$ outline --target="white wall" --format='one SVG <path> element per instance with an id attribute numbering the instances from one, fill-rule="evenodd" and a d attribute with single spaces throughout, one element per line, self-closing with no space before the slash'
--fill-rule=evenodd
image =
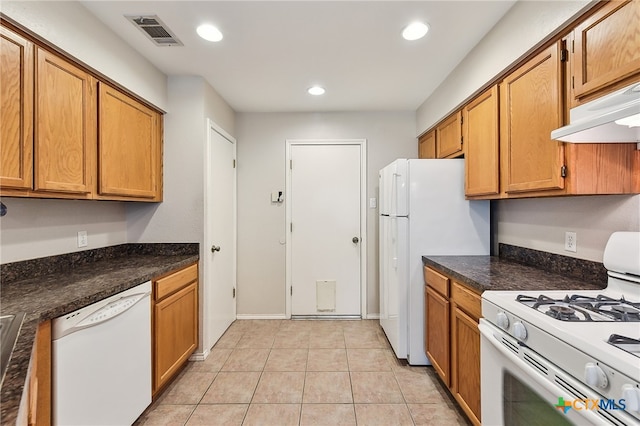
<path id="1" fill-rule="evenodd" d="M 60 48 L 126 87 L 161 108 L 167 108 L 166 77 L 96 19 L 78 2 L 39 2 L 3 1 L 0 6 L 3 13 Z M 76 237 L 79 230 L 88 230 L 88 249 L 128 242 L 125 203 L 120 202 L 20 199 L 3 197 L 2 201 L 10 208 L 8 214 L 0 219 L 1 239 L 0 263 L 5 263 L 82 250 L 77 247 Z"/>
<path id="2" fill-rule="evenodd" d="M 270 204 L 270 192 L 285 190 L 285 140 L 290 139 L 367 139 L 368 166 L 367 197 L 378 197 L 378 170 L 396 158 L 417 157 L 417 145 L 415 137 L 415 115 L 411 112 L 374 113 L 240 113 L 237 120 L 238 156 L 238 292 L 237 313 L 248 315 L 285 315 L 285 204 Z M 368 313 L 378 313 L 378 270 L 377 209 L 368 209 L 367 222 L 368 238 Z"/>
<path id="3" fill-rule="evenodd" d="M 125 209 L 123 203 L 117 202 L 77 200 L 49 200 L 10 198 L 3 197 L 2 201 L 8 208 L 7 216 L 0 218 L 0 263 L 7 263 L 120 244 L 127 242 Z M 77 232 L 82 230 L 88 233 L 88 246 L 84 248 L 77 248 Z"/>
<path id="4" fill-rule="evenodd" d="M 204 214 L 205 207 L 204 200 L 206 160 L 205 149 L 207 140 L 206 119 L 210 118 L 232 136 L 235 132 L 235 113 L 210 85 L 203 78 L 196 76 L 170 76 L 168 80 L 168 106 L 164 121 L 165 130 L 163 156 L 164 201 L 158 204 L 129 203 L 126 210 L 128 242 L 196 242 L 200 244 L 200 313 L 201 323 L 199 352 L 210 348 L 214 343 L 208 333 L 207 321 L 211 313 L 211 300 L 208 289 L 207 270 L 204 224 L 206 220 Z"/>
<path id="5" fill-rule="evenodd" d="M 548 199 L 503 200 L 498 203 L 497 213 L 498 217 L 498 242 L 584 259 L 601 262 L 604 248 L 611 233 L 615 231 L 640 231 L 640 195 L 631 196 L 612 195 L 608 196 L 597 196 L 563 197 Z M 577 232 L 577 253 L 572 253 L 564 250 L 565 231 Z"/>
<path id="6" fill-rule="evenodd" d="M 498 243 L 504 243 L 600 262 L 607 239 L 614 230 L 640 231 L 640 196 L 592 196 L 586 197 L 543 198 L 513 200 L 501 200 L 494 203 L 492 223 Z M 417 134 L 421 133 L 440 120 L 483 85 L 523 55 L 533 46 L 584 9 L 590 1 L 519 1 L 456 68 L 417 111 Z M 577 231 L 578 253 L 564 252 L 564 231 Z"/>
<path id="7" fill-rule="evenodd" d="M 422 133 L 443 118 L 477 90 L 517 60 L 531 48 L 583 9 L 591 0 L 581 0 L 579 1 L 518 1 L 497 24 L 460 63 L 438 88 L 433 92 L 417 110 L 417 135 Z"/>
<path id="8" fill-rule="evenodd" d="M 64 51 L 110 78 L 152 104 L 165 110 L 167 105 L 166 76 L 162 73 L 90 13 L 80 3 L 72 1 L 1 1 L 0 11 Z"/>

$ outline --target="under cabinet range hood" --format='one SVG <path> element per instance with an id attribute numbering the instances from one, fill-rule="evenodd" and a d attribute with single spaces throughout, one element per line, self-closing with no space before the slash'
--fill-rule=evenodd
<path id="1" fill-rule="evenodd" d="M 640 82 L 634 84 L 570 110 L 570 124 L 555 130 L 551 132 L 551 139 L 561 141 L 575 143 L 640 143 Z"/>

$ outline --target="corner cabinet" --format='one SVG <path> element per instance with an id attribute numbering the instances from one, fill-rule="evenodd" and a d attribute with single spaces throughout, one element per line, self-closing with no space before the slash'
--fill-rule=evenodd
<path id="1" fill-rule="evenodd" d="M 123 197 L 160 201 L 161 187 L 161 137 L 160 114 L 121 92 L 102 82 L 99 85 L 99 118 L 98 147 L 98 173 L 99 179 L 98 192 L 100 196 Z"/>
<path id="2" fill-rule="evenodd" d="M 424 159 L 436 159 L 436 142 L 435 129 L 419 137 L 418 147 L 419 157 L 417 158 Z"/>
<path id="3" fill-rule="evenodd" d="M 156 396 L 169 382 L 186 362 L 198 345 L 198 267 L 197 263 L 171 273 L 153 281 L 153 357 L 153 395 Z"/>
<path id="4" fill-rule="evenodd" d="M 473 425 L 480 425 L 481 415 L 480 372 L 480 336 L 478 324 L 481 313 L 481 301 L 480 294 L 474 290 L 429 267 L 424 267 L 425 291 L 425 351 L 437 372 Z"/>

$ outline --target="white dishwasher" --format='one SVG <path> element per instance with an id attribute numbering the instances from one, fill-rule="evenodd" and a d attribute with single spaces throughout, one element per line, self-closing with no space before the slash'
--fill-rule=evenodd
<path id="1" fill-rule="evenodd" d="M 84 426 L 131 425 L 151 402 L 151 307 L 150 302 L 151 282 L 140 285 L 63 316 L 52 321 L 53 356 L 53 417 L 55 426 L 80 425 Z"/>

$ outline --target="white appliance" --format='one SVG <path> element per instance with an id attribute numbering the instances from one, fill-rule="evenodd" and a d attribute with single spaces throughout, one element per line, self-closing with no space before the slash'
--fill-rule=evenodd
<path id="1" fill-rule="evenodd" d="M 604 252 L 604 265 L 608 270 L 607 287 L 601 290 L 573 291 L 487 291 L 482 295 L 482 312 L 484 318 L 480 319 L 481 345 L 481 411 L 482 423 L 488 425 L 509 425 L 520 424 L 534 412 L 539 424 L 616 425 L 640 425 L 640 232 L 618 232 L 611 235 Z"/>
<path id="2" fill-rule="evenodd" d="M 596 143 L 609 142 L 613 143 L 628 142 L 640 142 L 640 83 L 636 83 L 592 101 L 571 109 L 570 114 L 570 124 L 555 130 L 551 132 L 551 139 L 574 143 Z"/>
<path id="3" fill-rule="evenodd" d="M 150 301 L 151 283 L 147 282 L 109 298 L 56 319 L 52 321 L 53 357 L 53 417 L 55 425 L 130 425 L 137 419 L 151 402 L 151 308 Z"/>
<path id="4" fill-rule="evenodd" d="M 398 159 L 379 171 L 380 307 L 380 323 L 397 357 L 408 361 L 411 365 L 430 365 L 424 346 L 424 285 L 422 255 L 488 255 L 490 248 L 490 216 L 489 201 L 466 201 L 464 194 L 464 159 Z"/>

